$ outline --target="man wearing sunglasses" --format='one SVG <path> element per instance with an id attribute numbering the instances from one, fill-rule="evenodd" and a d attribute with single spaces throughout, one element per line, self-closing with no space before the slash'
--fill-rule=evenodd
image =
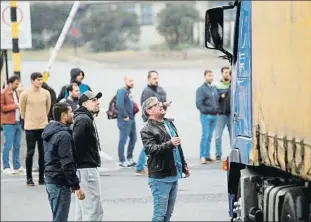
<path id="1" fill-rule="evenodd" d="M 191 176 L 185 160 L 181 146 L 181 141 L 178 135 L 177 130 L 172 121 L 172 120 L 164 118 L 166 111 L 156 97 L 151 97 L 143 103 L 142 109 L 148 120 L 146 124 L 140 132 L 142 140 L 148 159 L 148 166 L 149 186 L 151 190 L 153 198 L 153 214 L 152 221 L 169 221 L 173 212 L 177 195 L 178 186 L 178 182 L 184 172 L 185 178 Z"/>

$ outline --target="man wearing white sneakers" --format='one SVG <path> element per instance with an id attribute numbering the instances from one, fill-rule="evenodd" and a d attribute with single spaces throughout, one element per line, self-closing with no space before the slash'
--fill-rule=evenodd
<path id="1" fill-rule="evenodd" d="M 18 87 L 20 80 L 19 76 L 13 76 L 8 79 L 6 88 L 2 90 L 1 95 L 1 123 L 3 128 L 4 136 L 4 145 L 2 151 L 2 155 L 3 173 L 7 174 L 11 174 L 24 173 L 25 169 L 21 167 L 20 160 L 20 153 L 21 141 L 22 129 L 20 119 L 20 114 L 19 99 L 18 94 L 16 90 Z M 12 153 L 13 159 L 13 172 L 9 163 L 9 154 L 12 147 L 13 147 Z"/>

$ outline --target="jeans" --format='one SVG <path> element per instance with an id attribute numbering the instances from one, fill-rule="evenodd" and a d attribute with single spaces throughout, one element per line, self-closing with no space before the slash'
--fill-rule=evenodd
<path id="1" fill-rule="evenodd" d="M 4 142 L 3 150 L 2 153 L 2 157 L 3 169 L 10 168 L 9 161 L 9 153 L 12 147 L 13 147 L 13 159 L 13 168 L 18 170 L 21 166 L 20 161 L 20 157 L 21 137 L 22 131 L 21 124 L 20 122 L 16 122 L 16 124 L 3 124 Z"/>
<path id="2" fill-rule="evenodd" d="M 135 120 L 130 120 L 126 121 L 122 119 L 123 120 L 118 119 L 117 122 L 120 134 L 119 135 L 118 154 L 120 163 L 121 162 L 125 162 L 124 151 L 126 142 L 129 136 L 129 142 L 127 152 L 127 160 L 134 158 L 133 157 L 133 152 L 137 138 L 136 131 L 136 125 Z"/>
<path id="3" fill-rule="evenodd" d="M 201 113 L 200 115 L 200 119 L 202 128 L 202 135 L 200 145 L 200 158 L 210 158 L 210 149 L 212 137 L 214 131 L 216 126 L 217 116 L 218 115 L 205 115 Z"/>
<path id="4" fill-rule="evenodd" d="M 43 132 L 43 128 L 38 130 L 26 130 L 26 142 L 27 146 L 26 165 L 26 173 L 27 179 L 33 178 L 32 177 L 33 157 L 35 152 L 36 142 L 38 146 L 38 155 L 39 175 L 39 179 L 43 179 L 44 177 L 44 167 L 45 169 L 44 162 L 44 152 L 43 141 L 41 136 Z"/>
<path id="5" fill-rule="evenodd" d="M 67 221 L 70 207 L 71 199 L 71 190 L 69 186 L 65 186 L 53 184 L 46 184 L 46 190 L 48 194 L 48 197 L 50 204 L 53 216 L 53 221 Z"/>
<path id="6" fill-rule="evenodd" d="M 100 177 L 97 168 L 85 168 L 77 170 L 77 175 L 80 181 L 80 186 L 85 194 L 85 200 L 78 200 L 76 197 L 76 204 L 75 221 L 102 221 L 104 214 L 103 208 L 101 200 L 101 191 L 100 186 L 101 188 Z"/>
<path id="7" fill-rule="evenodd" d="M 222 137 L 225 126 L 227 126 L 228 131 L 230 136 L 230 145 L 231 143 L 231 127 L 230 116 L 224 115 L 218 115 L 217 119 L 216 132 L 216 159 L 221 159 L 222 153 Z"/>
<path id="8" fill-rule="evenodd" d="M 152 193 L 153 199 L 153 212 L 152 221 L 170 221 L 174 208 L 177 195 L 178 187 L 178 181 L 174 182 L 163 182 L 155 180 L 150 183 L 149 184 Z"/>
<path id="9" fill-rule="evenodd" d="M 138 161 L 136 167 L 136 171 L 139 171 L 144 170 L 146 162 L 146 157 L 145 150 L 143 147 L 139 155 Z"/>

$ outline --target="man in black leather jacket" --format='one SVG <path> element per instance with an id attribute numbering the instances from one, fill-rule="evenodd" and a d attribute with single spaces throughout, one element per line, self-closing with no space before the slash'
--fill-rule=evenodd
<path id="1" fill-rule="evenodd" d="M 181 142 L 176 129 L 172 121 L 172 120 L 164 118 L 165 112 L 162 103 L 160 103 L 156 97 L 151 97 L 143 103 L 142 109 L 144 113 L 149 119 L 141 131 L 141 136 L 142 140 L 148 160 L 147 162 L 148 166 L 149 185 L 153 196 L 153 205 L 154 205 L 152 221 L 169 221 L 174 209 L 175 201 L 177 196 L 178 182 L 184 172 L 185 178 L 191 176 L 185 160 L 181 146 Z"/>

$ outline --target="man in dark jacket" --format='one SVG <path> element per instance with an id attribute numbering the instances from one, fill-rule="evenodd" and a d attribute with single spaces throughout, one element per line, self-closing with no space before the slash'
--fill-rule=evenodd
<path id="1" fill-rule="evenodd" d="M 50 94 L 51 98 L 51 106 L 50 111 L 48 117 L 48 121 L 54 120 L 53 119 L 52 109 L 53 107 L 56 103 L 57 97 L 56 99 L 56 94 L 53 88 L 50 87 L 47 83 L 43 82 L 42 84 L 42 88 L 48 90 Z"/>
<path id="2" fill-rule="evenodd" d="M 82 82 L 85 76 L 84 72 L 81 69 L 77 68 L 73 68 L 72 70 L 71 68 L 70 74 L 71 78 L 70 83 L 72 83 L 74 82 L 78 84 L 80 91 L 80 93 L 83 93 L 87 91 L 87 90 L 92 91 L 90 87 Z M 67 98 L 68 94 L 68 93 L 66 89 L 67 85 L 66 85 L 62 87 L 57 99 L 57 102 L 61 101 L 63 98 Z"/>
<path id="3" fill-rule="evenodd" d="M 222 79 L 214 86 L 217 88 L 219 96 L 219 114 L 217 118 L 216 131 L 216 160 L 220 161 L 222 156 L 222 137 L 225 126 L 227 126 L 230 138 L 230 144 L 231 142 L 231 134 L 230 103 L 230 99 L 231 81 L 231 77 L 230 68 L 228 67 L 223 67 L 221 70 L 222 75 Z"/>
<path id="4" fill-rule="evenodd" d="M 68 103 L 71 107 L 74 112 L 79 106 L 79 103 L 80 91 L 79 87 L 77 83 L 70 83 L 66 88 L 68 94 L 67 98 L 64 98 L 60 101 Z"/>
<path id="5" fill-rule="evenodd" d="M 178 188 L 178 180 L 182 177 L 182 173 L 184 173 L 185 177 L 189 177 L 190 173 L 185 160 L 181 146 L 181 141 L 178 135 L 176 128 L 171 120 L 164 118 L 166 112 L 163 108 L 163 104 L 158 101 L 156 97 L 151 97 L 144 102 L 142 107 L 144 114 L 148 117 L 148 121 L 141 131 L 141 136 L 145 151 L 148 157 L 148 168 L 149 184 L 153 198 L 153 214 L 152 221 L 169 221 L 173 212 Z"/>
<path id="6" fill-rule="evenodd" d="M 133 160 L 133 152 L 137 138 L 136 131 L 136 126 L 134 110 L 134 102 L 132 97 L 131 90 L 134 85 L 134 81 L 132 77 L 126 76 L 124 79 L 125 86 L 121 88 L 117 91 L 116 100 L 116 107 L 118 111 L 117 124 L 120 132 L 120 136 L 118 146 L 119 166 L 122 167 L 134 166 L 137 164 Z M 124 151 L 126 143 L 129 137 L 129 141 L 127 151 L 127 158 L 125 159 L 124 155 Z"/>
<path id="7" fill-rule="evenodd" d="M 160 103 L 161 102 L 163 105 L 164 109 L 166 109 L 170 106 L 171 102 L 172 101 L 167 101 L 167 95 L 165 91 L 162 87 L 158 85 L 159 79 L 159 75 L 157 71 L 152 70 L 148 72 L 147 79 L 148 82 L 146 87 L 144 89 L 141 96 L 141 105 L 142 105 L 144 101 L 151 97 L 156 97 Z M 136 167 L 136 175 L 144 175 L 146 174 L 145 169 L 146 157 L 145 150 L 143 147 L 139 155 L 138 161 Z M 144 122 L 146 122 L 147 118 L 143 113 L 142 117 Z"/>
<path id="8" fill-rule="evenodd" d="M 210 154 L 210 149 L 212 137 L 214 131 L 216 126 L 217 116 L 219 109 L 219 98 L 217 90 L 212 84 L 213 80 L 213 73 L 209 70 L 204 71 L 205 82 L 196 90 L 196 106 L 200 113 L 200 119 L 202 127 L 202 135 L 200 145 L 200 154 L 201 164 L 205 164 L 208 162 L 212 161 Z"/>
<path id="9" fill-rule="evenodd" d="M 103 210 L 101 201 L 100 186 L 100 180 L 99 173 L 97 168 L 101 166 L 101 161 L 99 152 L 101 148 L 95 123 L 93 118 L 99 113 L 100 107 L 99 99 L 102 97 L 102 93 L 95 93 L 90 91 L 86 91 L 79 97 L 79 108 L 75 110 L 74 114 L 73 133 L 75 148 L 75 159 L 81 187 L 87 196 L 84 201 L 76 200 L 76 221 L 102 221 L 103 217 Z"/>
<path id="10" fill-rule="evenodd" d="M 73 122 L 73 115 L 71 107 L 65 103 L 56 103 L 53 109 L 53 113 L 55 121 L 51 120 L 42 133 L 42 138 L 44 142 L 45 162 L 45 179 L 46 189 L 53 216 L 53 221 L 67 221 L 71 199 L 71 193 L 75 192 L 78 197 L 82 200 L 84 195 L 79 185 L 79 180 L 76 174 L 76 168 L 73 155 L 73 145 L 72 132 L 70 131 L 68 126 Z"/>

